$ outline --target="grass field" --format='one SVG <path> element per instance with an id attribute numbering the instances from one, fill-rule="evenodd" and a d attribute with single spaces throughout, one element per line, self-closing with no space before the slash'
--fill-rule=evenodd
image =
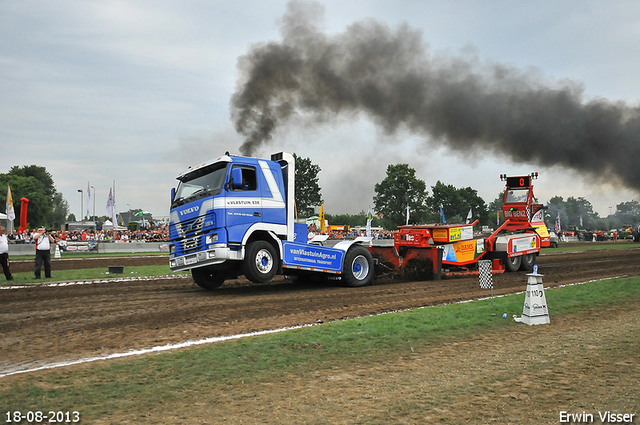
<path id="1" fill-rule="evenodd" d="M 509 334 L 527 326 L 492 315 L 491 299 L 330 323 L 271 335 L 252 337 L 156 355 L 102 362 L 0 378 L 0 404 L 4 411 L 64 410 L 80 411 L 84 423 L 146 423 L 147 416 L 162 417 L 161 412 L 167 412 L 173 423 L 223 423 L 216 420 L 196 422 L 192 414 L 194 408 L 202 414 L 210 409 L 222 409 L 220 396 L 235 388 L 268 387 L 291 379 L 296 382 L 311 373 L 320 373 L 354 369 L 366 371 L 430 349 L 480 338 L 486 334 Z M 578 314 L 588 309 L 596 310 L 639 300 L 640 296 L 640 277 L 595 282 L 545 291 L 553 321 L 564 316 Z M 508 316 L 522 313 L 524 293 L 495 299 L 495 310 Z M 234 399 L 233 403 L 246 409 L 261 409 L 249 399 Z M 305 423 L 333 423 L 326 419 L 319 418 Z M 356 423 L 389 423 L 385 420 L 377 420 Z M 505 384 L 516 378 L 505 375 Z M 402 412 L 397 412 L 395 418 L 405 417 Z"/>

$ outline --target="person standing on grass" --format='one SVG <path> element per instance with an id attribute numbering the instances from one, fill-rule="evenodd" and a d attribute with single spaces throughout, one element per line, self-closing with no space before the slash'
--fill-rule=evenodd
<path id="1" fill-rule="evenodd" d="M 13 277 L 10 271 L 9 267 L 8 252 L 9 246 L 7 237 L 5 234 L 5 228 L 0 225 L 0 262 L 7 281 L 13 280 Z"/>
<path id="2" fill-rule="evenodd" d="M 44 261 L 45 275 L 46 278 L 51 278 L 51 267 L 50 254 L 51 244 L 55 243 L 55 239 L 50 234 L 46 232 L 45 228 L 41 227 L 34 234 L 34 239 L 36 242 L 35 273 L 35 278 L 40 280 L 41 274 L 41 267 Z"/>

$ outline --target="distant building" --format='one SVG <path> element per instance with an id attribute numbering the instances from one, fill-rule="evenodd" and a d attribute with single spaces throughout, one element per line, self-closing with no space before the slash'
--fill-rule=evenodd
<path id="1" fill-rule="evenodd" d="M 66 222 L 64 228 L 65 231 L 87 230 L 91 229 L 94 233 L 98 230 L 102 230 L 101 229 L 102 222 L 90 221 L 76 221 L 74 222 Z"/>

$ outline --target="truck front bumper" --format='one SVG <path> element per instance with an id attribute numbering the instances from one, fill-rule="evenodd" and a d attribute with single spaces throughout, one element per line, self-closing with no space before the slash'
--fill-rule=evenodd
<path id="1" fill-rule="evenodd" d="M 242 260 L 244 257 L 244 249 L 232 249 L 225 245 L 226 246 L 211 246 L 210 249 L 171 258 L 170 259 L 170 268 L 174 271 L 182 271 L 207 266 L 217 265 L 229 260 Z"/>

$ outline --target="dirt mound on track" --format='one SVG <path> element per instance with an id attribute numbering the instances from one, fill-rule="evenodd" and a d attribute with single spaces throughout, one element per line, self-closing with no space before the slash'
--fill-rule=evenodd
<path id="1" fill-rule="evenodd" d="M 0 316 L 0 350 L 1 356 L 0 373 L 17 369 L 27 369 L 41 364 L 82 358 L 199 339 L 376 314 L 384 312 L 486 297 L 489 291 L 479 289 L 477 277 L 455 278 L 436 281 L 393 283 L 376 283 L 366 288 L 348 288 L 277 279 L 267 285 L 256 285 L 242 279 L 227 282 L 217 290 L 205 291 L 195 285 L 189 276 L 170 275 L 162 278 L 105 280 L 100 283 L 58 286 L 36 285 L 20 289 L 3 289 Z M 538 260 L 540 270 L 545 276 L 545 287 L 608 277 L 640 274 L 640 248 L 630 243 L 628 249 L 559 253 L 546 249 Z M 498 295 L 524 291 L 527 279 L 523 272 L 494 275 L 494 293 Z M 131 261 L 154 262 L 164 260 L 154 256 Z"/>

